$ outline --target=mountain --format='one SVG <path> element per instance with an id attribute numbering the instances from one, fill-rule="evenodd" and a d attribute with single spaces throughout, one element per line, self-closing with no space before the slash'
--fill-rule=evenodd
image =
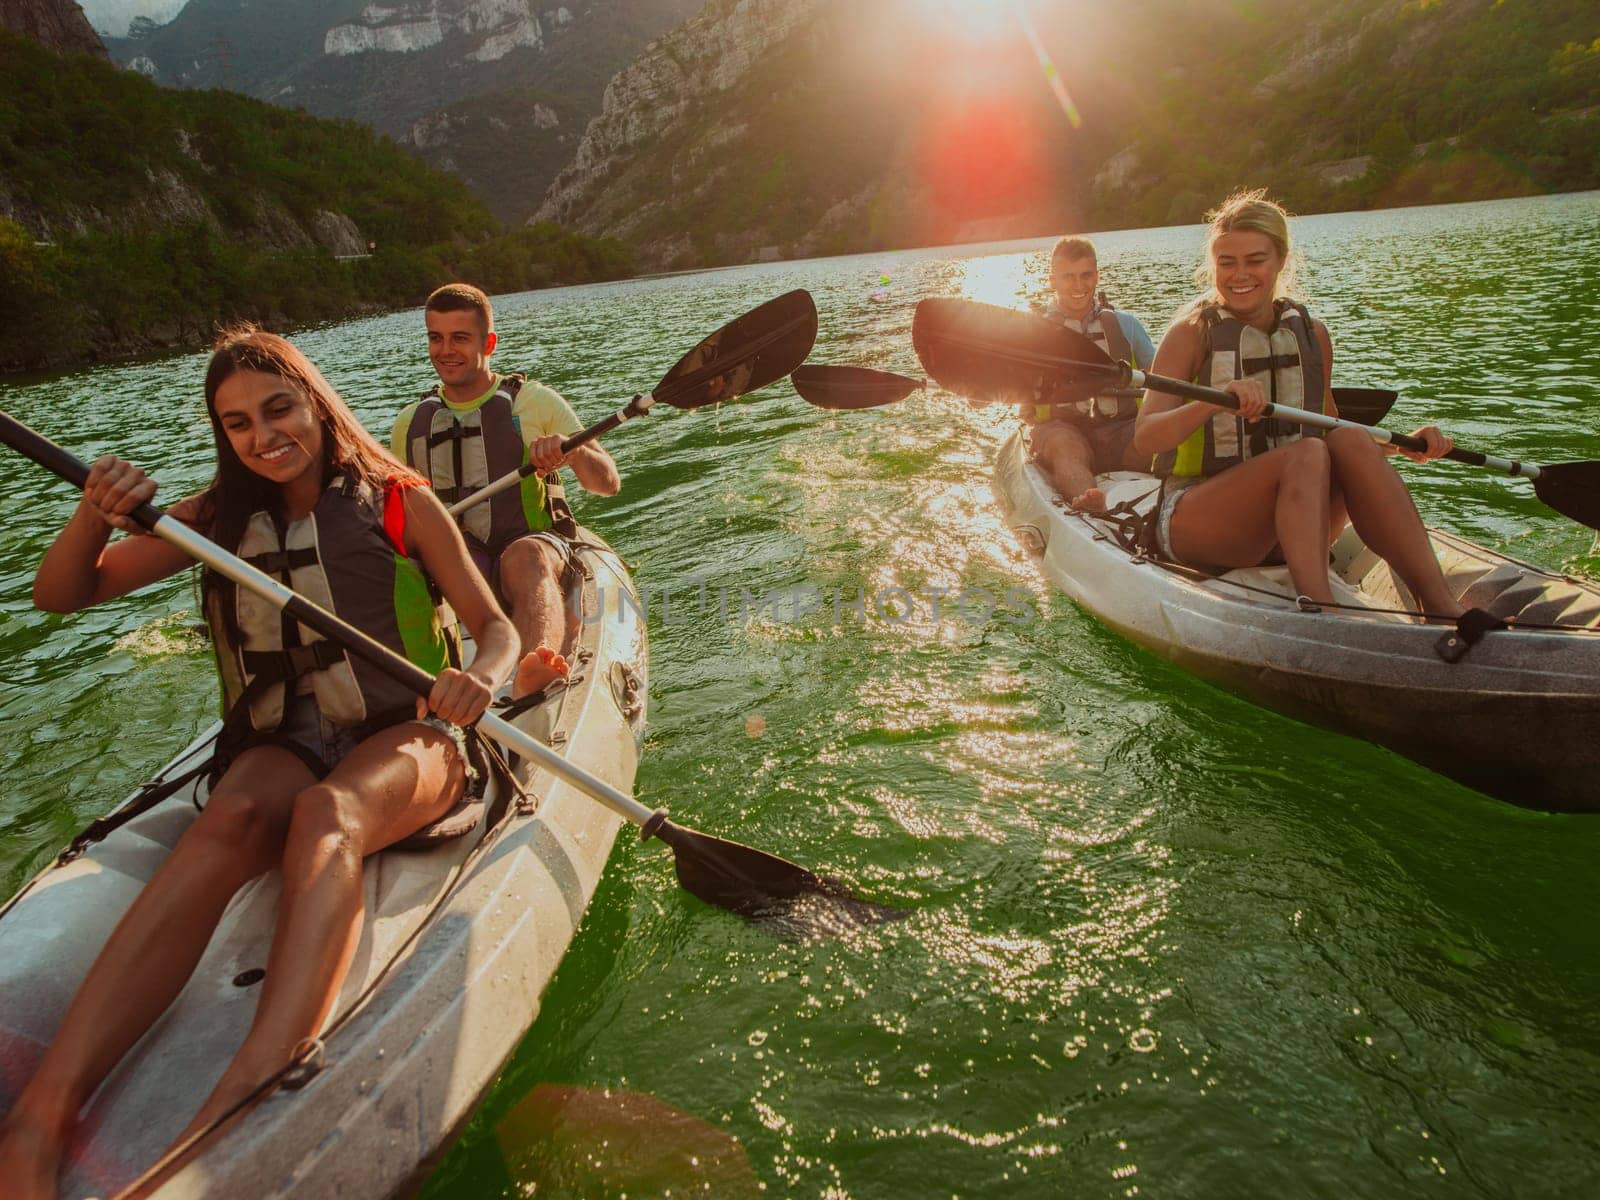
<path id="1" fill-rule="evenodd" d="M 1600 186 L 1600 7 L 1588 0 L 1341 0 L 1304 9 L 1298 22 L 1281 22 L 1272 8 L 1250 0 L 1193 4 L 1172 0 L 1151 9 L 1171 49 L 1159 63 L 1162 84 L 1141 97 L 1117 135 L 1124 148 L 1103 164 L 1091 190 L 1096 218 L 1124 224 L 1160 224 L 1193 219 L 1222 193 L 1243 183 L 1267 186 L 1298 211 L 1334 211 L 1576 190 Z M 1227 113 L 1232 136 L 1218 137 L 1217 113 Z"/>
<path id="2" fill-rule="evenodd" d="M 166 90 L 97 56 L 54 53 L 36 41 L 0 29 L 0 278 L 0 370 L 34 369 L 204 343 L 216 322 L 246 317 L 280 329 L 419 302 L 440 281 L 461 277 L 494 292 L 620 276 L 631 268 L 620 245 L 583 238 L 548 225 L 506 231 L 458 179 L 424 164 L 372 130 L 350 121 L 330 121 L 219 90 Z"/>
<path id="3" fill-rule="evenodd" d="M 351 118 L 390 135 L 431 163 L 460 174 L 498 215 L 519 221 L 536 207 L 548 181 L 573 152 L 583 125 L 598 110 L 605 82 L 649 40 L 691 14 L 701 0 L 385 0 L 272 0 L 190 0 L 168 25 L 134 27 L 132 37 L 109 40 L 113 57 L 165 84 L 192 88 L 221 87 L 320 115 Z"/>
<path id="4" fill-rule="evenodd" d="M 145 21 L 157 26 L 171 21 L 184 6 L 187 0 L 81 0 L 81 7 L 91 26 L 103 37 L 126 37 L 135 21 Z"/>
<path id="5" fill-rule="evenodd" d="M 984 5 L 956 0 L 712 0 L 697 17 L 651 44 L 608 85 L 602 108 L 535 215 L 634 244 L 645 264 L 664 268 L 946 242 L 1192 221 L 1238 186 L 1266 186 L 1300 212 L 1600 187 L 1600 9 L 1590 0 L 1343 0 L 1286 9 L 1263 0 L 1140 0 L 1120 6 L 1065 5 L 1049 0 Z"/>
<path id="6" fill-rule="evenodd" d="M 51 49 L 66 52 L 78 52 L 106 56 L 106 49 L 78 6 L 70 0 L 0 0 L 0 28 L 31 39 Z"/>
<path id="7" fill-rule="evenodd" d="M 1082 219 L 1082 189 L 1071 184 L 1085 156 L 1097 156 L 1105 99 L 1097 90 L 1080 97 L 1090 132 L 1074 135 L 1019 27 L 1000 23 L 1007 6 L 963 5 L 950 0 L 712 0 L 696 18 L 652 44 L 608 86 L 601 115 L 591 123 L 572 163 L 557 177 L 537 215 L 623 238 L 659 267 L 746 260 L 764 254 L 800 255 L 1046 231 Z M 1115 17 L 1102 10 L 1039 5 L 1035 28 L 1060 44 L 1059 63 L 1086 70 L 1116 47 Z"/>

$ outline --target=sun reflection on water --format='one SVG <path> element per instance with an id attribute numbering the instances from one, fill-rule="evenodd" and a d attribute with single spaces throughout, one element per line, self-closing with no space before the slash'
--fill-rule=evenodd
<path id="1" fill-rule="evenodd" d="M 954 294 L 973 300 L 1009 308 L 1023 307 L 1027 296 L 1038 289 L 1040 276 L 1035 254 L 1005 254 L 961 260 L 959 273 L 951 281 L 954 286 Z"/>

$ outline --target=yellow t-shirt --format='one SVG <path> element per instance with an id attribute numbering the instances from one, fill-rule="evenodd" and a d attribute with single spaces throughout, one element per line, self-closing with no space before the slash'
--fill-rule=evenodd
<path id="1" fill-rule="evenodd" d="M 529 379 L 524 383 L 513 405 L 513 414 L 518 418 L 525 447 L 541 436 L 568 435 L 582 428 L 575 412 L 559 393 L 546 385 Z M 391 449 L 402 462 L 406 461 L 405 435 L 420 400 L 407 405 L 400 413 L 391 432 Z M 502 376 L 494 375 L 488 390 L 474 400 L 464 404 L 457 404 L 440 394 L 447 408 L 455 412 L 470 412 L 485 403 L 500 387 Z"/>

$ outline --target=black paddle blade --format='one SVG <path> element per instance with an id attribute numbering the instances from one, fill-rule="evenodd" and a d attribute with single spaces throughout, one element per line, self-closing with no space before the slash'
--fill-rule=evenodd
<path id="1" fill-rule="evenodd" d="M 689 351 L 670 369 L 651 393 L 654 400 L 687 410 L 718 401 L 731 400 L 787 376 L 808 357 L 819 327 L 816 308 L 810 293 L 799 288 L 767 302 L 726 324 Z"/>
<path id="2" fill-rule="evenodd" d="M 898 402 L 925 385 L 922 381 L 893 373 L 858 367 L 807 364 L 796 368 L 789 376 L 798 394 L 813 406 L 833 410 L 860 410 Z"/>
<path id="3" fill-rule="evenodd" d="M 1541 466 L 1539 475 L 1533 482 L 1536 495 L 1549 507 L 1593 529 L 1600 530 L 1600 461 L 1584 461 Z"/>
<path id="4" fill-rule="evenodd" d="M 1340 418 L 1375 427 L 1384 419 L 1398 398 L 1398 393 L 1389 389 L 1372 388 L 1332 387 L 1332 392 Z"/>
<path id="5" fill-rule="evenodd" d="M 671 847 L 679 883 L 698 899 L 738 914 L 782 936 L 798 938 L 845 931 L 853 927 L 906 917 L 906 911 L 860 899 L 838 880 L 820 876 L 786 859 L 663 820 L 651 823 L 645 837 L 655 836 Z"/>
<path id="6" fill-rule="evenodd" d="M 913 320 L 913 341 L 919 360 L 932 378 L 948 391 L 977 401 L 1023 404 L 1049 403 L 1083 398 L 1120 381 L 1122 369 L 1089 339 L 1031 313 L 955 298 L 931 298 L 918 303 Z"/>

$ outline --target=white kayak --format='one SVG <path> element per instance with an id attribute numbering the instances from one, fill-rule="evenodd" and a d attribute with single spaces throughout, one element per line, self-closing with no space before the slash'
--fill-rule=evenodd
<path id="1" fill-rule="evenodd" d="M 163 1197 L 383 1197 L 417 1185 L 481 1100 L 537 1014 L 541 993 L 561 961 L 608 858 L 621 818 L 544 770 L 515 763 L 523 794 L 493 781 L 478 824 L 467 834 L 419 850 L 391 849 L 369 859 L 365 868 L 367 917 L 352 968 L 323 1036 L 317 1067 L 297 1088 L 279 1088 L 202 1142 L 196 1154 L 147 1194 Z M 276 914 L 280 882 L 273 871 L 236 895 L 185 991 L 92 1097 L 62 1177 L 62 1197 L 110 1197 L 141 1176 L 185 1127 L 242 1040 L 253 1014 Z M 46 868 L 0 919 L 0 1115 L 8 1109 L 52 1035 L 72 994 L 118 918 L 195 816 L 206 792 L 202 780 L 116 830 L 68 864 Z M 581 612 L 570 681 L 512 722 L 617 789 L 631 792 L 644 725 L 647 639 L 630 580 L 616 555 L 595 545 L 582 551 Z M 204 737 L 168 768 L 175 774 L 209 752 Z"/>
<path id="2" fill-rule="evenodd" d="M 992 485 L 1008 524 L 1040 559 L 1045 576 L 1098 619 L 1139 644 L 1206 679 L 1306 720 L 1372 739 L 1482 791 L 1528 806 L 1553 810 L 1600 810 L 1600 587 L 1509 558 L 1438 529 L 1429 531 L 1446 577 L 1461 602 L 1519 624 L 1469 643 L 1449 624 L 1421 623 L 1408 591 L 1349 528 L 1333 547 L 1332 573 L 1338 608 L 1302 612 L 1284 566 L 1265 566 L 1215 575 L 1147 557 L 1128 543 L 1134 522 L 1074 513 L 1030 460 L 1026 436 L 1020 429 L 1002 446 Z M 1112 510 L 1126 501 L 1140 514 L 1152 505 L 1158 480 L 1148 475 L 1117 471 L 1099 478 Z"/>

